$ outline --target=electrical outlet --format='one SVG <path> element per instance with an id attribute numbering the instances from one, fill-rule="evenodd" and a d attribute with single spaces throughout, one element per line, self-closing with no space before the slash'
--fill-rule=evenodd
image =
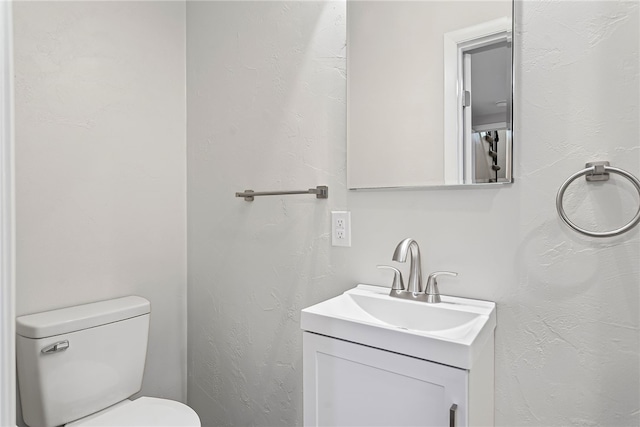
<path id="1" fill-rule="evenodd" d="M 351 247 L 351 229 L 350 212 L 346 211 L 332 211 L 331 227 L 332 237 L 332 246 Z"/>

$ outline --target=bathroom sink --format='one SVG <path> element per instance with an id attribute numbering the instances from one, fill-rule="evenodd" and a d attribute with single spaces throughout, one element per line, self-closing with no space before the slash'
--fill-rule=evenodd
<path id="1" fill-rule="evenodd" d="M 496 326 L 495 303 L 486 301 L 446 296 L 442 295 L 442 303 L 433 304 L 397 298 L 389 296 L 389 288 L 367 285 L 358 286 L 338 296 L 302 310 L 301 319 L 301 326 L 303 330 L 390 351 L 465 369 L 470 369 L 483 346 L 492 334 Z"/>

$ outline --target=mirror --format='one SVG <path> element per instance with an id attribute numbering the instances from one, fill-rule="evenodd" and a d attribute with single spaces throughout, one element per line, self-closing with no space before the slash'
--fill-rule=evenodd
<path id="1" fill-rule="evenodd" d="M 347 185 L 351 189 L 512 183 L 512 1 L 383 1 L 349 0 L 347 5 Z"/>

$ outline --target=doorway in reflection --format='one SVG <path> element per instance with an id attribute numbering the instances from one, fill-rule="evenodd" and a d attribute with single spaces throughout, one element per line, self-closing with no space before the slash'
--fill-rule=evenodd
<path id="1" fill-rule="evenodd" d="M 465 171 L 464 182 L 469 183 L 491 183 L 510 181 L 511 164 L 508 160 L 511 155 L 511 44 L 510 37 L 490 36 L 467 41 L 460 48 L 462 66 L 459 70 L 463 89 L 462 116 Z"/>

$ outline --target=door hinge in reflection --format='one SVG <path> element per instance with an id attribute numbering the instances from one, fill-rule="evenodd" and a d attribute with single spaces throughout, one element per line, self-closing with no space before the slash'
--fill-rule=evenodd
<path id="1" fill-rule="evenodd" d="M 470 91 L 466 91 L 466 89 L 463 93 L 463 97 L 462 104 L 463 108 L 465 108 L 471 106 L 471 95 Z"/>

